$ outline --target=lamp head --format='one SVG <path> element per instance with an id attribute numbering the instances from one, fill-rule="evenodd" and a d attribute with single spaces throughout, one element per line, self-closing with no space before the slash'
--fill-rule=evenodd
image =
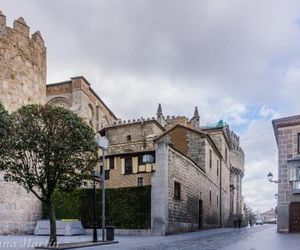
<path id="1" fill-rule="evenodd" d="M 101 136 L 98 132 L 96 135 L 95 141 L 96 140 L 97 145 L 102 149 L 107 149 L 108 147 L 108 141 L 106 137 L 105 136 Z"/>
<path id="2" fill-rule="evenodd" d="M 269 181 L 272 181 L 273 177 L 273 174 L 270 172 L 267 176 Z"/>

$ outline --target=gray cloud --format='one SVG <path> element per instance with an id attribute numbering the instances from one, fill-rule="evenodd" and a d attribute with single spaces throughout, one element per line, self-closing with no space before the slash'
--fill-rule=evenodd
<path id="1" fill-rule="evenodd" d="M 277 192 L 265 180 L 265 176 L 268 171 L 276 172 L 276 146 L 269 117 L 282 116 L 294 113 L 300 113 L 297 94 L 299 89 L 300 71 L 299 15 L 300 5 L 299 1 L 247 0 L 220 1 L 216 0 L 161 1 L 119 0 L 84 0 L 47 1 L 43 0 L 21 0 L 0 0 L 0 8 L 7 16 L 9 23 L 19 16 L 24 16 L 32 31 L 41 30 L 48 49 L 48 82 L 62 81 L 76 75 L 83 75 L 91 82 L 92 86 L 118 116 L 125 118 L 137 118 L 141 116 L 153 116 L 156 111 L 157 103 L 161 102 L 166 114 L 191 116 L 195 105 L 199 106 L 202 125 L 224 119 L 240 132 L 246 155 L 245 198 L 254 208 L 267 209 L 274 203 L 272 193 Z M 259 107 L 260 114 L 249 115 L 250 110 Z M 259 195 L 253 189 L 258 185 L 263 188 Z"/>

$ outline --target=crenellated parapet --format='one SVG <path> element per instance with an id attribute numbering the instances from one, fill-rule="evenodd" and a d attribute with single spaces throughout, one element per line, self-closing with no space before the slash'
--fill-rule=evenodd
<path id="1" fill-rule="evenodd" d="M 6 24 L 6 17 L 0 10 L 0 100 L 9 111 L 13 111 L 26 104 L 35 103 L 39 103 L 44 104 L 46 100 L 46 48 L 41 33 L 38 31 L 34 33 L 30 36 L 30 28 L 23 17 L 21 17 L 15 20 L 12 27 L 8 27 Z"/>

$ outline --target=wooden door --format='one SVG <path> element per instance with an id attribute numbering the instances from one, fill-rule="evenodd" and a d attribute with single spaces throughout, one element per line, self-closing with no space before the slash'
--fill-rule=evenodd
<path id="1" fill-rule="evenodd" d="M 289 229 L 290 233 L 293 233 L 300 232 L 300 202 L 293 202 L 290 204 L 289 215 Z"/>

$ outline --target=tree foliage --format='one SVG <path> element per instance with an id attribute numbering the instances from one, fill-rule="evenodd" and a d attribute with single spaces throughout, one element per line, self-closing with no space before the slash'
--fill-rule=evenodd
<path id="1" fill-rule="evenodd" d="M 29 192 L 34 193 L 36 197 L 49 206 L 51 211 L 53 193 L 55 189 L 70 191 L 82 185 L 82 180 L 89 178 L 90 173 L 97 161 L 97 146 L 94 139 L 94 134 L 91 128 L 80 118 L 72 112 L 66 109 L 59 107 L 36 105 L 26 105 L 10 115 L 0 105 L 0 132 L 3 137 L 0 141 L 0 170 L 4 171 L 7 179 L 17 183 L 23 187 Z M 54 209 L 53 214 L 52 219 L 55 219 Z M 56 241 L 56 237 L 52 240 Z"/>

